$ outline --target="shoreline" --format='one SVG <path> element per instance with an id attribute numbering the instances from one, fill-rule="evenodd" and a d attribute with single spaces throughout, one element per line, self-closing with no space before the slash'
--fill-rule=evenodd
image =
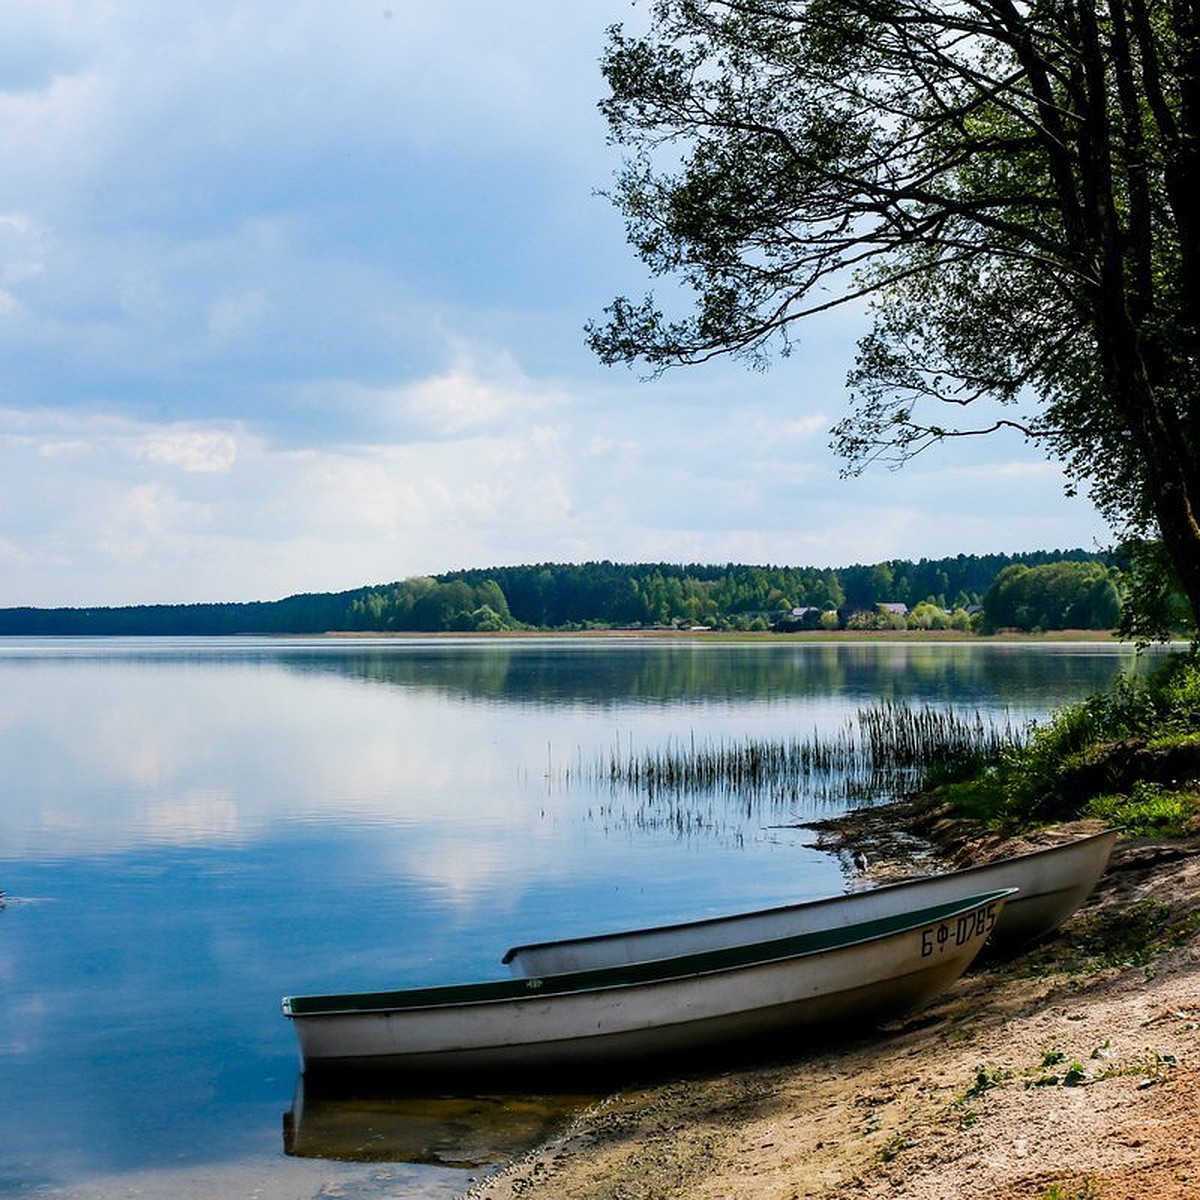
<path id="1" fill-rule="evenodd" d="M 932 1200 L 981 1193 L 993 1200 L 1132 1200 L 1152 1194 L 1162 1200 L 1196 1200 L 1200 1187 L 1200 839 L 1122 839 L 1093 897 L 1057 934 L 1013 958 L 983 960 L 933 1005 L 858 1037 L 800 1052 L 791 1058 L 628 1088 L 583 1111 L 561 1135 L 467 1190 L 467 1200 L 844 1200 Z M 871 846 L 870 876 L 876 883 L 927 870 L 932 860 L 947 868 L 1027 849 L 984 833 L 919 800 L 857 811 L 814 824 L 824 849 L 844 853 Z M 1169 905 L 1180 943 L 1144 962 L 1099 965 L 1089 960 L 1093 928 L 1150 904 Z M 915 827 L 919 837 L 896 835 Z"/>
<path id="2" fill-rule="evenodd" d="M 534 629 L 484 632 L 470 631 L 328 631 L 316 634 L 288 634 L 270 635 L 281 639 L 314 637 L 341 640 L 508 640 L 531 639 L 563 640 L 586 639 L 746 642 L 847 642 L 865 644 L 874 642 L 940 644 L 1114 644 L 1136 649 L 1133 643 L 1123 640 L 1112 630 L 1065 630 L 1036 633 L 1008 630 L 987 634 L 948 630 L 807 630 L 794 632 L 726 630 L 694 628 L 678 629 L 662 628 Z M 1185 640 L 1167 645 L 1188 645 Z"/>

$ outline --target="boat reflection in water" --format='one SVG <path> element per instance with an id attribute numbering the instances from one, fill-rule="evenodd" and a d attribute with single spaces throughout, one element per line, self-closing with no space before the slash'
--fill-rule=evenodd
<path id="1" fill-rule="evenodd" d="M 565 1127 L 572 1117 L 597 1097 L 556 1093 L 533 1095 L 417 1095 L 372 1088 L 369 1081 L 324 1081 L 319 1085 L 300 1076 L 291 1110 L 283 1115 L 284 1152 L 290 1156 L 361 1162 L 399 1162 L 465 1169 L 494 1167 L 526 1153 Z"/>

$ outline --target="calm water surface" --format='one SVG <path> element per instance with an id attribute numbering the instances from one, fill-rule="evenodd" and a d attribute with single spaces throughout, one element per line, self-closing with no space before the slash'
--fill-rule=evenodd
<path id="1" fill-rule="evenodd" d="M 453 1196 L 486 1164 L 538 1134 L 558 1113 L 540 1104 L 477 1098 L 299 1104 L 294 1037 L 278 1006 L 284 992 L 361 990 L 495 976 L 509 944 L 780 903 L 844 889 L 842 864 L 812 849 L 799 821 L 831 811 L 827 803 L 746 804 L 699 796 L 685 830 L 640 800 L 588 782 L 590 766 L 610 755 L 685 744 L 690 739 L 788 738 L 838 728 L 858 707 L 884 698 L 980 711 L 1018 723 L 1103 686 L 1133 663 L 1132 651 L 1109 645 L 1018 646 L 531 640 L 474 641 L 58 640 L 0 639 L 0 885 L 9 900 L 0 914 L 0 1196 L 190 1196 Z"/>

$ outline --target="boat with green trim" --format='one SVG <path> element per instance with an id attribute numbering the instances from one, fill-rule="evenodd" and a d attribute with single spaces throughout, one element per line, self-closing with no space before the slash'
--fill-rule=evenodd
<path id="1" fill-rule="evenodd" d="M 873 920 L 997 888 L 1017 888 L 1017 894 L 1006 904 L 991 938 L 995 946 L 1010 948 L 1047 935 L 1071 915 L 1091 893 L 1107 865 L 1117 838 L 1117 830 L 1107 830 L 973 867 L 818 900 L 664 926 L 585 936 L 511 947 L 501 959 L 514 975 L 525 976 L 583 970 L 684 954 L 799 934 L 836 924 Z"/>
<path id="2" fill-rule="evenodd" d="M 915 1008 L 946 990 L 971 963 L 999 921 L 1012 889 L 1000 889 L 849 925 L 835 920 L 823 929 L 652 960 L 556 974 L 384 992 L 285 997 L 282 1008 L 296 1030 L 304 1071 L 384 1069 L 416 1075 L 487 1074 L 593 1068 L 791 1034 L 808 1027 L 851 1022 L 858 1026 Z"/>

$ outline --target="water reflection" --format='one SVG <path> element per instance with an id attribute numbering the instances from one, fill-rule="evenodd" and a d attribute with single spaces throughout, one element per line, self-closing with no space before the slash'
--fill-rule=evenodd
<path id="1" fill-rule="evenodd" d="M 283 1115 L 283 1142 L 286 1155 L 356 1162 L 405 1162 L 462 1169 L 494 1167 L 525 1153 L 563 1129 L 572 1117 L 597 1097 L 565 1094 L 433 1096 L 399 1095 L 381 1088 L 315 1088 L 301 1077 L 291 1109 Z"/>
<path id="2" fill-rule="evenodd" d="M 708 704 L 837 695 L 847 700 L 923 700 L 1043 709 L 1048 674 L 1054 674 L 1056 690 L 1065 701 L 1104 686 L 1116 671 L 1137 661 L 1132 648 L 1113 644 L 873 643 L 866 642 L 740 643 L 603 639 L 594 641 L 506 640 L 459 643 L 395 643 L 359 648 L 332 657 L 324 648 L 294 648 L 277 659 L 286 669 L 309 673 L 340 673 L 366 682 L 525 705 L 587 704 L 592 705 L 675 703 L 680 696 L 703 696 Z"/>
<path id="3" fill-rule="evenodd" d="M 67 661 L 126 662 L 142 666 L 229 663 L 286 670 L 514 704 L 613 703 L 673 703 L 683 696 L 702 696 L 713 702 L 838 694 L 853 700 L 945 700 L 1043 708 L 1049 675 L 1059 703 L 1105 686 L 1118 670 L 1135 668 L 1139 659 L 1131 647 L 1114 642 L 1056 643 L 809 641 L 734 642 L 611 637 L 602 639 L 540 638 L 466 639 L 445 638 L 311 639 L 0 639 L 0 661 L 15 666 L 56 658 Z"/>

